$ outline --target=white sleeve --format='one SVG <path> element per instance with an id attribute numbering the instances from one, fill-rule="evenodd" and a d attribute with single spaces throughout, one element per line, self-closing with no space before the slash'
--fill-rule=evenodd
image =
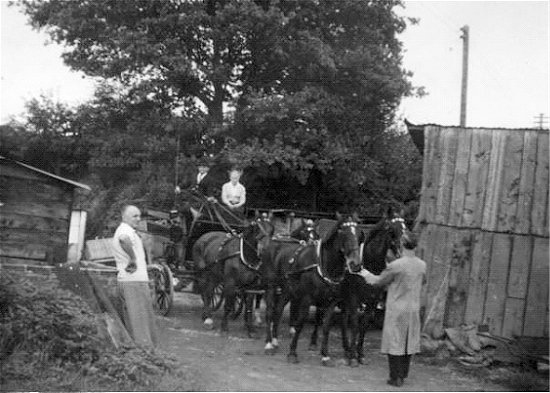
<path id="1" fill-rule="evenodd" d="M 221 194 L 222 201 L 224 204 L 229 206 L 230 204 L 228 194 L 228 183 L 225 183 L 222 187 L 222 196 Z"/>

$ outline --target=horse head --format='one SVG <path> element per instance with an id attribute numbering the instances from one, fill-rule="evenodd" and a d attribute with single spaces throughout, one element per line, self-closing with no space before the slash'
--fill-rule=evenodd
<path id="1" fill-rule="evenodd" d="M 356 213 L 346 217 L 344 217 L 337 213 L 338 223 L 336 237 L 336 243 L 338 251 L 345 258 L 345 265 L 348 271 L 355 272 L 359 271 L 361 268 L 361 263 L 359 251 L 359 242 L 362 236 L 362 233 L 357 226 L 359 219 Z"/>
<path id="2" fill-rule="evenodd" d="M 386 256 L 390 250 L 396 258 L 400 256 L 400 241 L 405 228 L 404 220 L 393 213 L 391 216 L 386 215 L 375 225 L 365 238 L 363 249 L 363 266 L 378 275 L 386 266 Z"/>

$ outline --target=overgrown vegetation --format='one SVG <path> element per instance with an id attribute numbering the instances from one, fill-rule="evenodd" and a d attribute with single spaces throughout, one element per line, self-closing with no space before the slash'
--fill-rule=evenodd
<path id="1" fill-rule="evenodd" d="M 86 302 L 70 291 L 59 289 L 54 281 L 40 280 L 39 286 L 21 275 L 3 271 L 0 280 L 0 362 L 2 369 L 0 376 L 1 390 L 27 391 L 32 390 L 76 391 L 89 390 L 186 390 L 198 390 L 198 384 L 184 366 L 168 355 L 157 351 L 152 352 L 137 347 L 115 348 L 101 332 L 95 316 Z"/>

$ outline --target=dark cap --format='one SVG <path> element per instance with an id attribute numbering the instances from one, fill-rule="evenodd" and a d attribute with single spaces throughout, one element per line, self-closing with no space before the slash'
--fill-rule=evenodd
<path id="1" fill-rule="evenodd" d="M 211 167 L 212 165 L 212 159 L 208 157 L 202 157 L 198 158 L 196 165 L 199 166 Z"/>
<path id="2" fill-rule="evenodd" d="M 406 230 L 405 232 L 404 230 L 402 237 L 402 241 L 403 247 L 407 249 L 412 250 L 416 248 L 418 243 L 418 239 L 416 235 L 410 231 Z"/>

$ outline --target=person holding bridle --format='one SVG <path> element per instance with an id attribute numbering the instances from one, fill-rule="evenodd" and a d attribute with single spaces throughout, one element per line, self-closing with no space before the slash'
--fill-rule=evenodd
<path id="1" fill-rule="evenodd" d="M 390 385 L 399 387 L 403 385 L 404 379 L 408 377 L 411 355 L 420 352 L 420 299 L 422 287 L 426 280 L 426 263 L 415 255 L 418 239 L 412 232 L 405 231 L 401 239 L 401 257 L 388 264 L 385 270 L 378 276 L 363 268 L 360 273 L 368 284 L 376 286 L 387 286 L 386 308 L 382 336 L 381 352 L 388 355 L 390 379 L 386 382 Z"/>

